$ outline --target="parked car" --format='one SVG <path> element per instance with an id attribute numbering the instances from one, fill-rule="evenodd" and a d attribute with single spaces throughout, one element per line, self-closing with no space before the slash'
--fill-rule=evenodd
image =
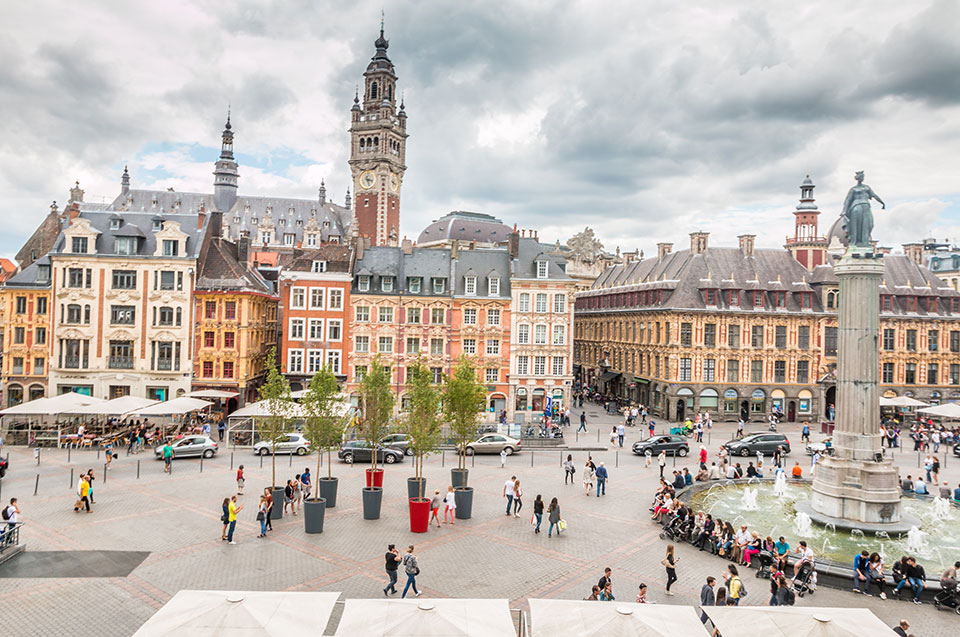
<path id="1" fill-rule="evenodd" d="M 295 453 L 302 456 L 308 454 L 310 450 L 310 444 L 303 434 L 297 433 L 287 433 L 276 443 L 275 454 L 291 454 Z M 262 440 L 254 445 L 253 450 L 256 455 L 269 455 L 273 446 L 269 441 Z"/>
<path id="2" fill-rule="evenodd" d="M 954 445 L 953 450 L 953 455 L 958 456 L 956 457 L 960 458 L 960 443 Z M 2 473 L 0 473 L 0 476 L 2 476 Z"/>
<path id="3" fill-rule="evenodd" d="M 401 451 L 408 456 L 413 456 L 413 451 L 409 447 L 411 440 L 409 434 L 398 433 L 396 434 L 391 434 L 381 439 L 380 444 L 385 447 L 392 448 Z"/>
<path id="4" fill-rule="evenodd" d="M 730 455 L 749 456 L 760 452 L 766 455 L 772 455 L 778 447 L 782 447 L 783 455 L 790 454 L 790 443 L 785 434 L 764 432 L 760 433 L 750 434 L 741 439 L 728 441 L 723 446 Z"/>
<path id="5" fill-rule="evenodd" d="M 198 457 L 211 458 L 218 452 L 218 443 L 214 441 L 208 436 L 197 436 L 191 435 L 172 442 L 173 456 L 174 459 L 185 457 Z M 161 445 L 155 448 L 155 455 L 157 459 L 161 459 L 165 445 Z"/>
<path id="6" fill-rule="evenodd" d="M 681 457 L 687 456 L 689 452 L 689 445 L 683 435 L 656 435 L 643 440 L 638 441 L 633 444 L 632 451 L 636 454 L 644 456 L 648 450 L 652 456 L 658 456 L 661 451 L 665 451 L 669 455 L 677 455 Z"/>
<path id="7" fill-rule="evenodd" d="M 3 478 L 9 466 L 9 454 L 7 458 L 0 458 L 0 478 Z"/>
<path id="8" fill-rule="evenodd" d="M 352 440 L 343 443 L 338 453 L 338 457 L 343 461 L 351 464 L 355 462 L 370 462 L 372 457 L 372 448 L 369 442 L 362 440 Z M 400 450 L 377 445 L 376 449 L 378 462 L 386 464 L 391 464 L 402 461 L 404 457 L 404 452 Z"/>
<path id="9" fill-rule="evenodd" d="M 467 444 L 465 448 L 466 455 L 481 454 L 487 453 L 498 454 L 503 450 L 508 456 L 521 450 L 521 441 L 517 439 L 502 434 L 490 433 L 482 436 L 475 441 Z"/>

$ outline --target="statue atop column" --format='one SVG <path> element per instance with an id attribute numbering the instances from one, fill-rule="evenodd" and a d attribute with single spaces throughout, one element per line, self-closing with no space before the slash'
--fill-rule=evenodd
<path id="1" fill-rule="evenodd" d="M 844 228 L 847 232 L 850 248 L 871 248 L 871 234 L 874 224 L 871 210 L 870 199 L 876 199 L 881 205 L 881 209 L 885 209 L 885 204 L 877 194 L 868 185 L 863 184 L 864 172 L 859 170 L 855 176 L 857 184 L 849 190 L 844 203 L 842 215 Z"/>

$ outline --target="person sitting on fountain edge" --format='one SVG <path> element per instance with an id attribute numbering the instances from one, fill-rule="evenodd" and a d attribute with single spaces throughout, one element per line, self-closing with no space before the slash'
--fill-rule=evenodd
<path id="1" fill-rule="evenodd" d="M 914 487 L 911 475 L 907 475 L 906 479 L 901 482 L 901 488 L 904 493 L 912 492 Z"/>
<path id="2" fill-rule="evenodd" d="M 790 549 L 790 545 L 786 541 L 784 537 L 780 536 L 778 540 L 775 544 L 775 553 L 777 560 L 777 571 L 785 572 L 787 565 L 787 560 Z"/>
<path id="3" fill-rule="evenodd" d="M 868 589 L 869 585 L 868 572 L 868 563 L 870 555 L 867 550 L 863 550 L 854 558 L 854 570 L 853 577 L 854 585 L 853 592 L 869 595 Z"/>
<path id="4" fill-rule="evenodd" d="M 913 602 L 918 605 L 921 604 L 919 597 L 924 587 L 925 572 L 922 566 L 917 563 L 915 558 L 911 556 L 907 558 L 907 562 L 904 572 L 905 577 L 896 585 L 895 592 L 899 599 L 901 590 L 905 584 L 909 584 L 913 592 Z"/>
<path id="5" fill-rule="evenodd" d="M 792 470 L 792 475 L 794 479 L 798 480 L 802 479 L 802 468 L 800 465 L 799 461 L 796 461 L 795 465 Z"/>
<path id="6" fill-rule="evenodd" d="M 813 562 L 814 556 L 812 549 L 808 548 L 806 540 L 801 540 L 798 547 L 796 548 L 796 552 L 800 557 L 796 561 L 794 565 L 794 576 L 797 576 L 802 565 L 806 562 Z"/>
<path id="7" fill-rule="evenodd" d="M 926 495 L 929 493 L 925 483 L 919 475 L 918 476 L 914 483 L 914 493 L 918 495 Z"/>

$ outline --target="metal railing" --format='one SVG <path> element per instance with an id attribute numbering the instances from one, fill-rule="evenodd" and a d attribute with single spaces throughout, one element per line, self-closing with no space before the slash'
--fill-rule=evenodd
<path id="1" fill-rule="evenodd" d="M 108 362 L 109 369 L 134 369 L 134 357 L 110 356 Z"/>
<path id="2" fill-rule="evenodd" d="M 158 359 L 156 365 L 156 369 L 162 371 L 170 371 L 172 368 L 172 359 Z"/>
<path id="3" fill-rule="evenodd" d="M 0 526 L 0 554 L 12 547 L 19 545 L 19 532 L 24 522 L 18 522 L 12 525 L 4 521 L 1 528 Z"/>

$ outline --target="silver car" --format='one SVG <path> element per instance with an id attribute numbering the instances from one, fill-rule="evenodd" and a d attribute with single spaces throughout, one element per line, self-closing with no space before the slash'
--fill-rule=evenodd
<path id="1" fill-rule="evenodd" d="M 207 436 L 199 436 L 191 435 L 180 439 L 171 443 L 174 459 L 185 457 L 198 457 L 211 458 L 218 452 L 218 444 Z M 162 458 L 163 450 L 165 445 L 161 445 L 155 449 L 155 454 L 158 460 Z"/>
<path id="2" fill-rule="evenodd" d="M 466 455 L 490 453 L 498 454 L 502 451 L 506 451 L 506 455 L 510 455 L 521 450 L 521 441 L 517 439 L 501 434 L 491 433 L 482 436 L 477 440 L 466 445 L 465 451 Z"/>
<path id="3" fill-rule="evenodd" d="M 276 445 L 275 454 L 288 454 L 305 455 L 309 453 L 310 449 L 310 443 L 301 433 L 288 433 L 283 435 Z M 254 445 L 253 449 L 255 454 L 260 455 L 269 455 L 273 446 L 270 441 L 260 441 Z"/>

